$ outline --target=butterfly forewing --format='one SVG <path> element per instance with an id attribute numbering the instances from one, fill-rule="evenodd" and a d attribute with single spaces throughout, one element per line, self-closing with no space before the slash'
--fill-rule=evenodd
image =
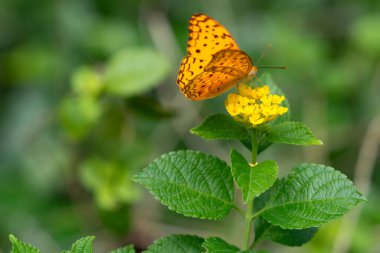
<path id="1" fill-rule="evenodd" d="M 190 56 L 185 56 L 187 57 L 184 57 L 181 63 L 180 68 L 177 79 L 177 83 L 182 91 L 186 85 L 198 75 L 203 72 L 204 72 L 205 67 L 209 64 L 209 61 L 206 61 L 202 59 L 198 59 Z"/>
<path id="2" fill-rule="evenodd" d="M 187 50 L 188 54 L 196 58 L 207 60 L 211 60 L 213 55 L 218 52 L 225 49 L 239 49 L 239 48 L 228 31 L 220 23 L 204 14 L 194 14 L 189 21 L 189 37 Z"/>

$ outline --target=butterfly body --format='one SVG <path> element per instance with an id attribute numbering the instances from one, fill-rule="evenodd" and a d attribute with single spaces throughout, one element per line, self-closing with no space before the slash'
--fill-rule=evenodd
<path id="1" fill-rule="evenodd" d="M 200 100 L 212 98 L 228 90 L 240 81 L 253 77 L 257 71 L 250 58 L 245 52 L 241 51 L 231 36 L 225 28 L 215 20 L 203 14 L 197 14 L 192 16 L 189 22 L 189 30 L 190 32 L 187 51 L 188 55 L 184 57 L 181 63 L 177 81 L 179 88 L 186 97 L 192 100 Z"/>

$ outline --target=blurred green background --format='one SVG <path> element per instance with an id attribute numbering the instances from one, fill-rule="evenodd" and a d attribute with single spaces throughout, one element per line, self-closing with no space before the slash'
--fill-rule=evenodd
<path id="1" fill-rule="evenodd" d="M 325 144 L 320 147 L 294 147 L 275 145 L 263 153 L 261 158 L 270 157 L 278 161 L 283 175 L 300 162 L 324 163 L 340 170 L 352 179 L 369 201 L 351 211 L 348 218 L 323 226 L 312 241 L 302 248 L 291 248 L 272 243 L 264 243 L 259 246 L 274 252 L 342 252 L 363 253 L 380 252 L 380 162 L 379 158 L 380 120 L 380 1 L 373 0 L 351 1 L 337 0 L 287 1 L 215 0 L 211 1 L 153 0 L 136 1 L 76 0 L 0 0 L 0 252 L 10 252 L 9 233 L 37 246 L 44 252 L 59 252 L 81 236 L 96 235 L 95 252 L 105 252 L 131 242 L 142 250 L 155 239 L 173 233 L 190 233 L 206 237 L 216 235 L 240 246 L 243 221 L 233 213 L 224 221 L 213 222 L 184 218 L 166 209 L 145 190 L 131 181 L 131 176 L 161 154 L 176 149 L 185 148 L 198 149 L 227 159 L 231 146 L 246 152 L 240 143 L 205 141 L 187 131 L 211 113 L 224 112 L 224 95 L 210 101 L 190 102 L 180 93 L 175 82 L 180 61 L 185 54 L 188 33 L 187 23 L 192 13 L 206 13 L 225 25 L 242 49 L 256 61 L 270 42 L 273 47 L 259 64 L 263 66 L 288 66 L 288 70 L 274 70 L 270 72 L 290 101 L 293 120 L 304 121 Z"/>

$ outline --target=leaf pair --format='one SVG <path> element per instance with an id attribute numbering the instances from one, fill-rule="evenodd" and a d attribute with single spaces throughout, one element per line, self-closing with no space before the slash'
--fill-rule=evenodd
<path id="1" fill-rule="evenodd" d="M 235 205 L 234 198 L 233 176 L 243 193 L 244 201 L 248 201 L 260 195 L 274 184 L 267 196 L 265 203 L 257 212 L 257 216 L 262 215 L 268 222 L 285 229 L 299 229 L 315 227 L 339 218 L 351 208 L 365 199 L 356 189 L 346 176 L 330 167 L 316 164 L 301 164 L 293 169 L 291 175 L 275 182 L 278 170 L 276 163 L 272 161 L 265 161 L 251 168 L 241 155 L 235 151 L 231 152 L 232 169 L 223 161 L 216 157 L 196 151 L 188 150 L 181 150 L 163 155 L 134 177 L 134 180 L 146 186 L 149 190 L 160 202 L 176 212 L 191 217 L 215 220 L 224 218 Z"/>
<path id="2" fill-rule="evenodd" d="M 259 127 L 261 134 L 261 146 L 260 151 L 262 151 L 272 143 L 277 143 L 308 146 L 309 145 L 322 145 L 321 141 L 315 137 L 311 131 L 304 123 L 291 121 L 284 121 L 272 127 L 267 125 Z M 246 144 L 250 138 L 249 129 L 235 121 L 229 116 L 225 114 L 216 114 L 209 117 L 197 127 L 191 129 L 190 132 L 203 138 L 209 140 L 233 140 L 231 139 L 239 140 Z M 250 142 L 247 146 L 251 146 Z"/>

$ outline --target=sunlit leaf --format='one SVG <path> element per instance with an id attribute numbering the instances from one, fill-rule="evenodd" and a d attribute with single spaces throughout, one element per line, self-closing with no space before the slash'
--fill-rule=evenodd
<path id="1" fill-rule="evenodd" d="M 11 253 L 40 253 L 40 250 L 29 244 L 23 242 L 18 239 L 14 236 L 13 235 L 9 235 L 9 238 L 12 244 L 12 249 Z"/>
<path id="2" fill-rule="evenodd" d="M 234 192 L 232 176 L 229 166 L 223 161 L 216 157 L 196 151 L 189 150 L 181 151 L 171 152 L 162 156 L 154 161 L 146 168 L 134 177 L 134 180 L 141 183 L 163 204 L 167 206 L 172 210 L 184 215 L 198 218 L 211 219 L 221 219 L 227 215 L 234 205 Z"/>
<path id="3" fill-rule="evenodd" d="M 232 150 L 230 155 L 232 167 L 232 173 L 236 182 L 238 186 L 242 191 L 243 195 L 243 199 L 245 203 L 257 197 L 272 186 L 275 181 L 277 177 L 278 171 L 278 166 L 275 161 L 267 160 L 259 163 L 253 166 L 250 165 L 241 154 L 234 150 Z"/>
<path id="4" fill-rule="evenodd" d="M 357 190 L 350 180 L 348 180 L 346 176 L 330 167 L 324 165 L 312 164 L 302 164 L 293 169 L 290 175 L 276 182 L 272 189 L 270 199 L 261 211 L 264 218 L 272 224 L 285 229 L 300 229 L 313 227 L 317 227 L 323 224 L 337 219 L 359 203 L 366 200 Z"/>
<path id="5" fill-rule="evenodd" d="M 93 253 L 93 242 L 95 238 L 95 236 L 89 236 L 81 238 L 74 243 L 71 248 L 70 253 Z"/>

